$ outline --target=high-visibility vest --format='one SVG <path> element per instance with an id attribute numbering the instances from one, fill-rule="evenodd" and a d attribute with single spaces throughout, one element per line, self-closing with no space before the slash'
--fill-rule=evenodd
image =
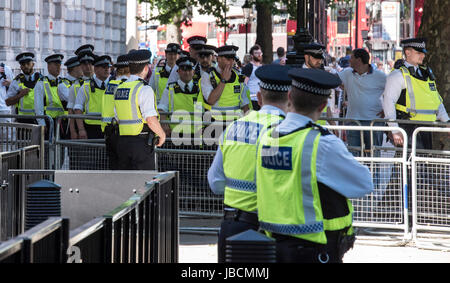
<path id="1" fill-rule="evenodd" d="M 202 111 L 203 113 L 201 94 L 198 85 L 194 83 L 193 90 L 189 93 L 183 92 L 180 86 L 175 82 L 168 85 L 169 93 L 168 91 L 169 112 L 173 112 L 171 115 L 171 121 L 191 121 L 202 122 Z M 200 125 L 194 125 L 170 124 L 170 128 L 172 129 L 172 132 L 180 133 L 193 134 L 201 130 L 202 126 Z M 198 115 L 192 115 L 187 113 L 198 113 Z"/>
<path id="2" fill-rule="evenodd" d="M 282 120 L 281 116 L 271 114 L 258 111 L 252 111 L 246 116 L 234 122 L 227 127 L 224 133 L 223 139 L 220 143 L 220 148 L 223 158 L 223 167 L 226 180 L 225 183 L 224 200 L 224 204 L 244 211 L 253 212 L 257 210 L 256 182 L 255 177 L 257 144 L 262 133 L 271 125 L 278 123 Z"/>
<path id="3" fill-rule="evenodd" d="M 102 112 L 101 110 L 102 122 L 101 127 L 103 133 L 107 124 L 110 124 L 115 116 L 114 107 L 114 94 L 119 85 L 123 83 L 127 79 L 123 79 L 121 80 L 113 80 L 109 81 L 106 87 L 106 89 L 102 99 Z"/>
<path id="4" fill-rule="evenodd" d="M 82 85 L 83 87 L 84 82 L 85 81 L 81 78 L 77 80 L 72 84 L 74 88 L 74 92 L 75 96 L 74 100 L 75 102 L 78 93 L 79 87 L 80 89 Z"/>
<path id="5" fill-rule="evenodd" d="M 164 91 L 167 85 L 170 74 L 171 73 L 166 70 L 166 65 L 164 65 L 164 66 L 156 68 L 155 78 L 155 82 L 156 88 L 154 89 L 156 101 L 159 102 Z"/>
<path id="6" fill-rule="evenodd" d="M 316 161 L 319 142 L 322 131 L 328 134 L 327 130 L 318 130 L 310 124 L 287 134 L 279 134 L 272 128 L 262 136 L 258 149 L 256 173 L 257 181 L 257 204 L 260 227 L 269 234 L 274 233 L 282 234 L 320 244 L 327 244 L 326 231 L 345 230 L 349 233 L 354 233 L 351 228 L 353 209 L 349 200 L 336 193 L 327 195 L 332 198 L 331 203 L 339 202 L 339 206 L 347 208 L 343 213 L 324 217 L 325 212 L 321 204 L 326 200 L 321 200 L 321 191 L 317 180 Z M 327 210 L 332 209 L 327 206 Z"/>
<path id="7" fill-rule="evenodd" d="M 15 81 L 16 79 L 21 90 L 22 89 L 28 88 L 31 90 L 28 94 L 21 98 L 17 104 L 18 114 L 21 115 L 35 115 L 34 96 L 34 88 L 36 84 L 42 77 L 42 75 L 38 73 L 34 73 L 34 80 L 32 81 L 27 81 L 24 74 L 22 73 L 17 76 L 16 75 Z"/>
<path id="8" fill-rule="evenodd" d="M 45 96 L 45 105 L 44 109 L 46 114 L 53 118 L 56 118 L 63 115 L 67 114 L 66 110 L 65 110 L 61 101 L 58 94 L 58 79 L 54 80 L 56 81 L 51 82 L 48 77 L 44 77 L 42 81 L 43 83 L 44 92 Z"/>
<path id="9" fill-rule="evenodd" d="M 126 82 L 122 83 L 116 90 L 114 97 L 114 101 L 119 127 L 119 132 L 121 136 L 134 136 L 139 135 L 142 131 L 146 122 L 143 118 L 142 114 L 139 107 L 139 97 L 142 88 L 145 84 L 143 80 L 135 80 L 137 81 Z M 154 105 L 156 110 L 156 99 L 154 98 L 155 102 Z"/>
<path id="10" fill-rule="evenodd" d="M 85 96 L 85 115 L 94 115 L 101 116 L 102 110 L 102 103 L 105 90 L 96 87 L 95 81 L 92 79 L 84 82 L 82 86 L 83 92 Z M 89 125 L 101 125 L 103 121 L 99 120 L 94 120 L 84 119 L 85 123 Z"/>
<path id="11" fill-rule="evenodd" d="M 439 106 L 442 102 L 442 99 L 438 92 L 434 76 L 428 75 L 426 80 L 419 79 L 410 74 L 409 70 L 404 66 L 400 67 L 406 85 L 406 89 L 401 95 L 395 106 L 396 110 L 406 113 L 410 115 L 410 120 L 423 121 L 436 121 Z M 421 68 L 422 73 L 426 73 L 429 74 L 430 70 L 428 69 Z"/>
<path id="12" fill-rule="evenodd" d="M 212 106 L 204 102 L 204 108 L 213 112 L 226 112 L 226 115 L 216 114 L 211 115 L 215 120 L 219 121 L 234 120 L 241 117 L 242 115 L 241 109 L 244 105 L 242 100 L 241 93 L 244 87 L 244 78 L 238 74 L 235 70 L 231 70 L 235 75 L 235 80 L 231 83 L 227 83 L 219 99 L 216 104 Z M 214 69 L 210 74 L 210 81 L 214 89 L 219 83 L 221 79 Z M 250 95 L 248 90 L 246 94 L 250 101 L 249 95 Z M 201 90 L 201 78 L 200 80 L 200 92 Z M 249 103 L 249 107 L 251 107 L 251 103 Z"/>
<path id="13" fill-rule="evenodd" d="M 321 113 L 320 117 L 325 118 L 327 117 L 327 110 L 328 106 L 326 106 Z M 326 120 L 318 120 L 316 123 L 322 126 L 326 125 Z"/>

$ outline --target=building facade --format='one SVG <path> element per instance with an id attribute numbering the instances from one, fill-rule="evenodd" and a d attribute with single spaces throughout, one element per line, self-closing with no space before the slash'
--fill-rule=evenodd
<path id="1" fill-rule="evenodd" d="M 54 53 L 62 53 L 66 59 L 74 55 L 74 51 L 81 45 L 89 43 L 95 46 L 95 53 L 100 55 L 107 54 L 114 58 L 126 51 L 127 0 L 98 0 L 94 1 L 82 0 L 0 0 L 0 61 L 18 70 L 19 66 L 15 59 L 16 54 L 27 51 L 32 52 L 36 55 L 36 69 L 44 69 L 45 65 L 44 57 Z"/>

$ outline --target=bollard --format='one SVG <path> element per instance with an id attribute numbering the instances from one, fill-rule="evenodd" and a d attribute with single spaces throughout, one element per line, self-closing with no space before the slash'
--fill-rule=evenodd
<path id="1" fill-rule="evenodd" d="M 61 217 L 61 187 L 53 182 L 46 180 L 41 180 L 39 181 L 27 186 L 26 190 L 25 221 L 25 231 L 45 221 L 49 217 Z"/>
<path id="2" fill-rule="evenodd" d="M 225 263 L 276 263 L 276 241 L 254 230 L 250 229 L 227 238 L 226 240 Z"/>

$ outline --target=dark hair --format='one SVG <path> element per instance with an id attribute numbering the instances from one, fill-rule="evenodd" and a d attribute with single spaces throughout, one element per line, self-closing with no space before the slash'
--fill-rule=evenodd
<path id="1" fill-rule="evenodd" d="M 147 63 L 141 64 L 131 64 L 130 62 L 129 66 L 130 74 L 140 74 L 144 69 L 146 65 L 148 65 Z"/>
<path id="2" fill-rule="evenodd" d="M 281 57 L 285 55 L 285 49 L 282 47 L 278 47 L 276 52 L 277 52 L 278 57 Z"/>
<path id="3" fill-rule="evenodd" d="M 281 92 L 271 91 L 261 88 L 260 91 L 262 96 L 264 100 L 270 103 L 274 103 L 283 102 L 287 100 L 287 92 Z"/>
<path id="4" fill-rule="evenodd" d="M 250 48 L 249 52 L 252 56 L 254 54 L 252 53 L 256 50 L 261 50 L 261 46 L 257 44 L 256 44 Z"/>
<path id="5" fill-rule="evenodd" d="M 369 64 L 370 56 L 368 52 L 364 49 L 360 48 L 353 50 L 353 52 L 352 52 L 355 58 L 361 58 L 362 63 L 365 64 Z"/>
<path id="6" fill-rule="evenodd" d="M 291 97 L 293 101 L 293 106 L 296 111 L 299 111 L 309 113 L 314 111 L 322 104 L 327 102 L 328 98 L 328 96 L 323 96 L 310 93 L 306 92 L 295 87 L 291 87 Z"/>

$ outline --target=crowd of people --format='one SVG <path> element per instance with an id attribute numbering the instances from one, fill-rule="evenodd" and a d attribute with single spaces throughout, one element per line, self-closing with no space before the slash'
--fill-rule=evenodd
<path id="1" fill-rule="evenodd" d="M 48 71 L 46 75 L 34 71 L 34 54 L 25 51 L 16 57 L 22 72 L 14 78 L 8 66 L 0 65 L 2 100 L 0 104 L 0 113 L 15 105 L 18 122 L 46 125 L 44 114 L 56 119 L 67 114 L 85 115 L 81 118 L 61 119 L 59 125 L 62 139 L 105 139 L 111 170 L 150 170 L 155 168 L 154 148 L 181 136 L 185 138 L 207 137 L 207 129 L 200 124 L 161 123 L 162 120 L 196 120 L 196 113 L 212 112 L 210 122 L 224 122 L 214 137 L 220 142 L 208 175 L 208 182 L 215 193 L 224 194 L 224 218 L 219 236 L 219 262 L 226 262 L 225 247 L 226 238 L 247 229 L 260 229 L 277 242 L 277 260 L 283 262 L 341 262 L 344 254 L 353 245 L 352 208 L 349 198 L 362 197 L 373 191 L 372 177 L 367 167 L 356 161 L 342 140 L 324 128 L 324 117 L 332 118 L 346 105 L 345 117 L 366 126 L 375 119 L 383 118 L 422 121 L 449 121 L 431 69 L 422 65 L 426 52 L 426 40 L 418 38 L 402 41 L 404 60 L 397 62 L 388 76 L 371 63 L 369 53 L 364 49 L 349 50 L 348 55 L 324 67 L 325 47 L 317 43 L 303 45 L 304 63 L 299 69 L 287 66 L 284 48 L 277 49 L 278 59 L 271 64 L 262 64 L 262 47 L 254 44 L 242 65 L 237 57 L 238 46 L 228 45 L 217 47 L 207 44 L 206 37 L 194 36 L 188 39 L 189 52 L 182 50 L 178 43 L 167 44 L 164 59 L 151 63 L 152 53 L 147 50 L 133 50 L 118 57 L 114 64 L 108 55 L 96 55 L 91 44 L 82 45 L 64 63 L 69 73 L 61 77 L 61 67 L 65 56 L 53 54 L 45 58 Z M 391 131 L 388 138 L 396 145 L 403 145 L 403 137 L 399 132 Z M 419 135 L 419 148 L 431 148 L 430 135 Z M 346 136 L 348 145 L 360 146 L 360 136 L 350 133 Z M 410 136 L 417 125 L 401 125 Z M 374 145 L 381 144 L 382 134 L 375 133 Z M 363 143 L 370 145 L 368 134 Z"/>

